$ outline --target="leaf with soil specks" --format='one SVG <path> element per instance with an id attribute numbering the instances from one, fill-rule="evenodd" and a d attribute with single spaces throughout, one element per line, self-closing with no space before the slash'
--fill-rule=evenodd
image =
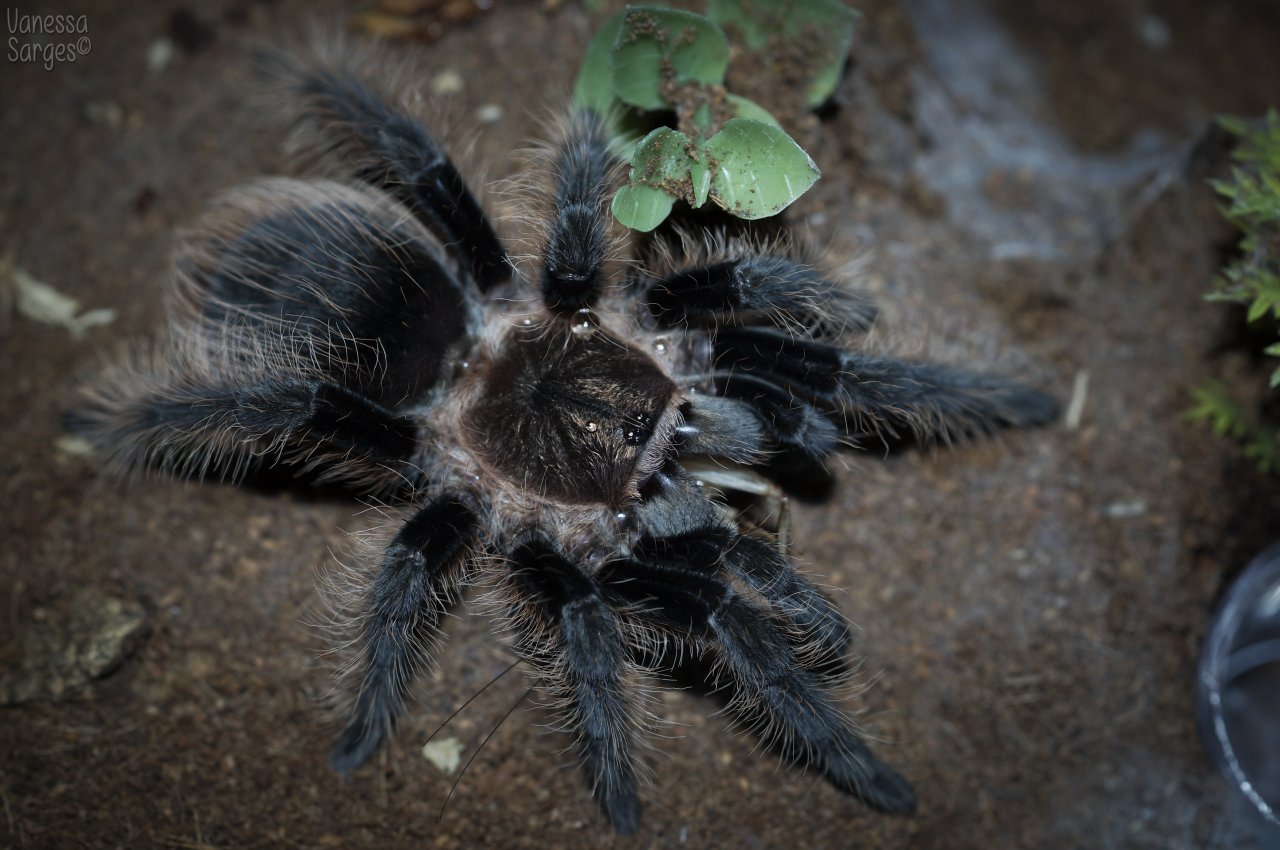
<path id="1" fill-rule="evenodd" d="M 696 194 L 691 183 L 691 167 L 698 163 L 690 153 L 692 142 L 685 134 L 667 127 L 659 127 L 643 139 L 637 147 L 632 161 L 628 185 L 621 188 L 615 196 L 612 207 L 615 218 L 627 227 L 643 232 L 651 231 L 669 215 L 676 197 L 693 198 Z"/>
<path id="2" fill-rule="evenodd" d="M 726 123 L 723 129 L 708 140 L 705 146 L 716 164 L 711 197 L 719 205 L 740 218 L 759 219 L 782 211 L 813 185 L 820 176 L 820 171 L 806 152 L 780 128 L 753 119 L 735 118 Z"/>
<path id="3" fill-rule="evenodd" d="M 613 50 L 623 23 L 626 11 L 613 15 L 602 27 L 590 43 L 574 87 L 573 101 L 577 106 L 595 111 L 601 115 L 609 114 L 616 101 L 613 88 Z"/>
<path id="4" fill-rule="evenodd" d="M 670 105 L 663 94 L 664 84 L 701 83 L 707 85 L 722 85 L 728 66 L 728 42 L 723 32 L 708 19 L 696 14 L 662 7 L 633 6 L 627 8 L 612 51 L 612 79 L 614 94 L 625 103 L 649 110 L 665 109 Z"/>
<path id="5" fill-rule="evenodd" d="M 710 0 L 706 15 L 723 28 L 740 32 L 749 50 L 772 63 L 785 62 L 795 66 L 795 70 L 804 81 L 806 105 L 813 108 L 822 104 L 834 90 L 851 49 L 854 30 L 859 13 L 837 0 Z"/>
<path id="6" fill-rule="evenodd" d="M 623 186 L 615 195 L 611 208 L 616 219 L 625 226 L 641 232 L 650 232 L 666 219 L 674 205 L 675 197 L 659 189 L 643 185 Z"/>

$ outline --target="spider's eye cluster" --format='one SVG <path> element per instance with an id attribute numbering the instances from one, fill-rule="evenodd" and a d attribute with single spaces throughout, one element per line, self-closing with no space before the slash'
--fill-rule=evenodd
<path id="1" fill-rule="evenodd" d="M 677 388 L 648 356 L 600 328 L 589 334 L 575 333 L 571 325 L 555 324 L 548 328 L 519 328 L 511 332 L 485 378 L 481 395 L 465 414 L 467 431 L 476 451 L 501 475 L 526 490 L 575 503 L 620 505 L 635 498 L 637 470 L 649 456 L 660 457 L 664 440 L 654 438 L 664 421 L 679 418 L 672 404 Z"/>

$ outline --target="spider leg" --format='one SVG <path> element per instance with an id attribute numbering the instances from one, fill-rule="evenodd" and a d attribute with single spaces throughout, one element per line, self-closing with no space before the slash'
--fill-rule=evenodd
<path id="1" fill-rule="evenodd" d="M 189 237 L 176 262 L 178 295 L 171 338 L 150 353 L 116 369 L 86 391 L 86 402 L 70 424 L 128 469 L 150 466 L 193 477 L 215 474 L 236 477 L 258 461 L 282 454 L 327 476 L 393 484 L 400 467 L 413 467 L 424 447 L 409 409 L 432 400 L 472 326 L 473 309 L 439 242 L 398 205 L 372 191 L 327 181 L 266 180 L 224 198 Z"/>
<path id="2" fill-rule="evenodd" d="M 422 507 L 404 524 L 384 552 L 380 569 L 367 593 L 367 610 L 359 634 L 361 681 L 350 716 L 330 757 L 331 765 L 341 773 L 350 773 L 362 765 L 390 734 L 398 716 L 402 713 L 411 683 L 427 659 L 431 646 L 438 639 L 440 619 L 456 593 L 480 524 L 473 510 L 457 498 L 446 494 Z"/>
<path id="3" fill-rule="evenodd" d="M 291 118 L 298 146 L 323 158 L 338 159 L 346 172 L 393 195 L 443 240 L 461 265 L 467 268 L 481 291 L 486 291 L 510 278 L 511 269 L 507 257 L 487 216 L 446 153 L 402 104 L 391 102 L 367 86 L 348 69 L 321 61 L 311 63 L 275 55 L 264 60 L 263 69 L 293 101 Z"/>
<path id="4" fill-rule="evenodd" d="M 150 377 L 132 370 L 122 393 L 96 391 L 87 404 L 68 418 L 68 428 L 108 453 L 109 463 L 126 470 L 159 469 L 181 477 L 199 478 L 218 477 L 237 479 L 262 461 L 283 455 L 305 466 L 322 466 L 326 477 L 357 479 L 395 478 L 391 471 L 411 461 L 420 446 L 418 424 L 350 390 L 324 380 L 244 375 L 243 381 L 192 383 L 187 376 Z"/>
<path id="5" fill-rule="evenodd" d="M 658 529 L 638 538 L 632 546 L 631 557 L 650 566 L 670 563 L 693 564 L 705 571 L 716 571 L 721 565 L 762 597 L 787 622 L 806 667 L 821 671 L 834 680 L 848 672 L 844 657 L 852 641 L 852 631 L 846 619 L 817 586 L 795 570 L 793 564 L 767 541 L 743 534 L 723 523 L 712 511 L 690 509 L 696 502 L 711 503 L 677 485 L 652 498 L 640 513 L 640 523 L 651 529 Z M 682 517 L 678 526 L 658 519 L 653 510 L 658 502 L 670 502 L 666 515 Z"/>
<path id="6" fill-rule="evenodd" d="M 672 559 L 660 565 L 628 561 L 610 562 L 600 575 L 615 605 L 627 605 L 656 626 L 687 639 L 705 634 L 737 691 L 732 704 L 736 711 L 757 726 L 790 760 L 819 768 L 833 785 L 879 811 L 899 813 L 913 812 L 916 800 L 910 785 L 895 771 L 877 759 L 829 697 L 820 677 L 800 663 L 787 639 L 769 614 L 741 598 L 724 579 L 694 563 Z"/>
<path id="7" fill-rule="evenodd" d="M 633 725 L 621 673 L 628 661 L 628 651 L 616 617 L 590 576 L 538 538 L 519 545 L 511 555 L 511 579 L 516 588 L 517 621 L 525 634 L 520 644 L 530 661 L 562 698 L 570 725 L 577 733 L 577 747 L 598 804 L 618 833 L 632 834 L 640 827 L 641 807 L 636 790 L 636 768 L 632 750 Z"/>
<path id="8" fill-rule="evenodd" d="M 740 532 L 723 522 L 712 503 L 690 488 L 684 472 L 674 469 L 658 473 L 645 502 L 635 508 L 638 525 L 646 531 L 631 546 L 631 559 L 656 567 L 670 564 L 693 565 L 703 572 L 716 573 L 723 568 L 761 596 L 788 624 L 805 666 L 835 681 L 847 672 L 844 657 L 853 639 L 849 623 L 818 587 L 794 569 L 794 565 L 767 541 Z"/>
<path id="9" fill-rule="evenodd" d="M 554 163 L 555 177 L 554 215 L 549 224 L 541 288 L 545 305 L 555 312 L 572 312 L 592 304 L 600 293 L 599 273 L 608 249 L 610 175 L 617 162 L 610 149 L 609 137 L 603 120 L 592 111 L 575 113 Z"/>
<path id="10" fill-rule="evenodd" d="M 822 458 L 834 452 L 839 444 L 840 434 L 836 425 L 816 407 L 797 397 L 790 389 L 766 376 L 742 372 L 718 371 L 711 376 L 714 388 L 723 396 L 747 403 L 759 418 L 761 424 L 775 443 L 784 448 L 795 449 L 813 458 Z"/>
<path id="11" fill-rule="evenodd" d="M 714 342 L 718 367 L 733 369 L 735 381 L 741 371 L 798 395 L 830 416 L 854 441 L 867 432 L 896 437 L 904 431 L 925 442 L 937 439 L 947 442 L 958 437 L 989 433 L 1002 427 L 1027 427 L 1047 424 L 1056 418 L 1060 407 L 1050 396 L 999 376 L 968 372 L 940 364 L 913 363 L 859 354 L 766 328 L 721 329 Z"/>
<path id="12" fill-rule="evenodd" d="M 650 284 L 645 299 L 652 315 L 664 327 L 711 326 L 749 324 L 762 318 L 786 328 L 807 334 L 839 333 L 870 330 L 878 311 L 871 301 L 848 292 L 810 267 L 783 256 L 764 254 L 746 254 L 730 260 L 680 270 Z"/>

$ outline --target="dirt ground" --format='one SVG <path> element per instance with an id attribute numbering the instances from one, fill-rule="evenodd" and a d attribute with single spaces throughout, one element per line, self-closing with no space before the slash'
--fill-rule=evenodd
<path id="1" fill-rule="evenodd" d="M 0 507 L 0 845 L 11 847 L 224 847 L 1247 848 L 1257 846 L 1199 746 L 1192 701 L 1198 644 L 1222 584 L 1280 531 L 1280 485 L 1182 416 L 1194 385 L 1216 376 L 1256 402 L 1266 369 L 1239 345 L 1232 312 L 1201 298 L 1233 240 L 1204 181 L 1224 167 L 1222 144 L 1205 134 L 1215 112 L 1257 114 L 1280 99 L 1280 9 L 1270 0 L 1246 2 L 863 2 L 854 60 L 831 106 L 792 127 L 825 176 L 787 215 L 817 242 L 863 259 L 860 285 L 885 305 L 880 338 L 905 351 L 1012 372 L 1082 404 L 1077 421 L 943 451 L 848 458 L 828 496 L 796 506 L 794 522 L 803 563 L 838 589 L 841 607 L 857 625 L 868 688 L 849 705 L 920 794 L 919 814 L 899 819 L 876 816 L 809 775 L 782 767 L 727 729 L 712 700 L 672 690 L 657 705 L 672 734 L 658 740 L 642 833 L 624 840 L 608 832 L 543 709 L 526 703 L 491 735 L 440 814 L 454 778 L 420 755 L 426 737 L 510 663 L 482 618 L 462 616 L 387 755 L 345 782 L 325 764 L 335 722 L 324 710 L 323 638 L 312 630 L 318 576 L 350 531 L 371 522 L 355 501 L 301 490 L 110 480 L 59 438 L 76 382 L 123 343 L 157 329 L 171 237 L 217 192 L 286 164 L 247 104 L 246 52 L 295 33 L 318 14 L 302 1 L 216 0 L 204 3 L 76 3 L 51 11 L 84 13 L 92 49 L 71 61 L 6 62 L 0 70 L 0 224 L 10 280 L 20 271 L 116 318 L 75 335 L 0 303 Z M 537 135 L 540 118 L 562 101 L 599 15 L 567 0 L 553 9 L 518 1 L 450 27 L 436 44 L 411 48 L 459 90 L 438 96 L 454 130 L 489 177 L 507 176 L 512 148 Z M 441 731 L 469 758 L 528 685 L 508 674 L 483 693 Z"/>

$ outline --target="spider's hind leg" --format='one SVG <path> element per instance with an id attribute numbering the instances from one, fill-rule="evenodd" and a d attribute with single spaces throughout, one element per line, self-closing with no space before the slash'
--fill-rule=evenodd
<path id="1" fill-rule="evenodd" d="M 209 377 L 196 383 L 189 370 L 175 370 L 171 361 L 149 373 L 127 368 L 114 383 L 108 374 L 106 388 L 91 387 L 85 404 L 67 417 L 67 428 L 107 453 L 108 463 L 122 470 L 158 469 L 181 477 L 238 479 L 251 469 L 284 456 L 307 466 L 320 465 L 323 476 L 372 481 L 396 477 L 395 470 L 412 461 L 418 449 L 418 423 L 338 385 L 321 380 L 270 375 Z"/>

